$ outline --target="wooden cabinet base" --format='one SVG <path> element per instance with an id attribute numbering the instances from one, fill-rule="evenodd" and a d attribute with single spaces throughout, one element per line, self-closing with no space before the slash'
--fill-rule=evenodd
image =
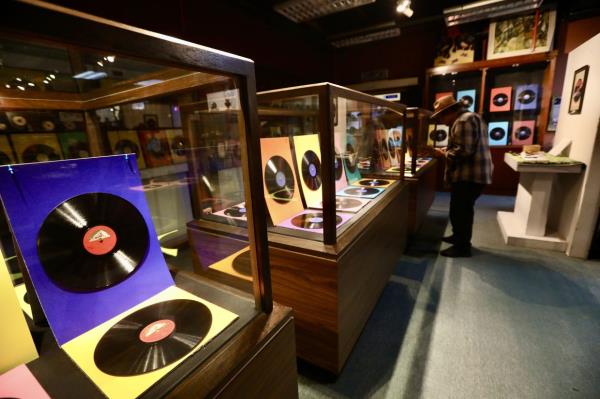
<path id="1" fill-rule="evenodd" d="M 398 183 L 350 228 L 341 235 L 336 245 L 326 245 L 314 240 L 269 233 L 269 253 L 273 298 L 277 302 L 293 308 L 296 328 L 297 355 L 308 362 L 336 374 L 340 373 L 377 301 L 405 249 L 407 236 L 409 185 L 405 183 Z M 202 274 L 212 279 L 230 283 L 231 276 L 210 268 Z M 199 224 L 188 230 L 192 243 L 195 235 L 202 234 L 207 230 L 214 230 L 219 227 Z"/>

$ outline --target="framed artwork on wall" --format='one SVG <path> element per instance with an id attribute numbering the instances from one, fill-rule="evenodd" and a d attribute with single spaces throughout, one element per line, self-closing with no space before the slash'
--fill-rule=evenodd
<path id="1" fill-rule="evenodd" d="M 569 114 L 580 114 L 582 109 L 589 68 L 589 65 L 585 65 L 575 71 L 572 86 L 572 90 L 570 98 L 569 109 Z"/>
<path id="2" fill-rule="evenodd" d="M 504 20 L 491 22 L 489 28 L 489 34 L 487 54 L 487 59 L 494 59 L 522 55 L 544 52 L 549 52 L 552 48 L 552 44 L 556 22 L 556 11 L 545 11 L 539 14 L 539 18 L 536 18 L 536 14 L 526 15 Z"/>

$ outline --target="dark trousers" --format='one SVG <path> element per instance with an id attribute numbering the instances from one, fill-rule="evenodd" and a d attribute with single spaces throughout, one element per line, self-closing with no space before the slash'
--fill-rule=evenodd
<path id="1" fill-rule="evenodd" d="M 453 231 L 454 245 L 459 247 L 470 248 L 471 244 L 473 222 L 474 216 L 474 206 L 477 199 L 481 194 L 484 188 L 483 184 L 471 182 L 457 182 L 451 184 L 451 195 L 449 216 Z"/>

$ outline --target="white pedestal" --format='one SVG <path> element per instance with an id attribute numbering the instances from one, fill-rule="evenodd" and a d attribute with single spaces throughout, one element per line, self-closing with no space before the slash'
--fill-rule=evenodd
<path id="1" fill-rule="evenodd" d="M 511 168 L 520 173 L 520 177 L 514 212 L 498 212 L 497 218 L 505 243 L 509 245 L 560 251 L 565 251 L 567 247 L 567 241 L 555 233 L 547 231 L 547 225 L 550 200 L 557 173 L 581 173 L 582 165 L 559 166 L 544 164 L 521 164 L 508 154 L 505 154 L 505 161 Z"/>

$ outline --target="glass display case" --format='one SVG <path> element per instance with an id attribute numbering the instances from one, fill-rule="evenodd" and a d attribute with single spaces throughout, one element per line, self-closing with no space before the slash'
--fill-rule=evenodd
<path id="1" fill-rule="evenodd" d="M 258 93 L 261 140 L 262 167 L 265 190 L 264 194 L 269 214 L 269 229 L 274 232 L 333 243 L 353 224 L 365 214 L 373 203 L 390 191 L 403 174 L 403 162 L 404 106 L 332 84 L 324 83 Z M 367 177 L 382 172 L 388 172 L 394 179 L 379 179 Z"/>
<path id="2" fill-rule="evenodd" d="M 422 108 L 412 107 L 408 107 L 406 113 L 406 140 L 407 144 L 405 148 L 406 153 L 405 158 L 405 177 L 415 177 L 418 172 L 427 166 L 432 160 L 434 155 L 431 150 L 430 143 L 431 138 L 429 130 L 431 111 Z"/>
<path id="3" fill-rule="evenodd" d="M 257 318 L 272 311 L 264 212 L 259 159 L 246 156 L 259 151 L 253 61 L 172 38 L 116 24 L 67 10 L 24 2 L 8 2 L 2 6 L 6 16 L 0 24 L 0 194 L 3 203 L 2 252 L 8 263 L 22 307 L 30 312 L 33 325 L 49 324 L 49 330 L 41 330 L 58 344 L 39 345 L 40 358 L 28 366 L 53 397 L 63 389 L 78 389 L 81 397 L 162 397 L 209 365 L 203 362 L 218 352 L 234 365 L 252 353 L 252 342 L 245 339 L 235 353 L 227 353 L 225 343 L 233 346 L 244 329 L 265 327 Z M 220 236 L 190 232 L 188 225 L 236 205 L 246 227 L 244 245 L 232 246 Z M 249 282 L 248 292 L 226 289 L 190 273 L 216 265 L 233 268 Z M 60 385 L 45 378 L 57 356 L 71 362 Z M 207 393 L 221 383 L 232 366 L 223 366 L 214 380 L 194 389 L 195 394 Z M 118 334 L 126 324 L 131 327 L 128 337 Z M 292 340 L 289 356 L 295 367 Z"/>

